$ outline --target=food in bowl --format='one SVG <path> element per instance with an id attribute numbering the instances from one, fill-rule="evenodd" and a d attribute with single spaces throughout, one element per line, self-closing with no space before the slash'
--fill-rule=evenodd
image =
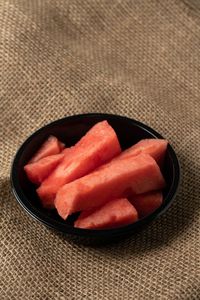
<path id="1" fill-rule="evenodd" d="M 81 212 L 74 224 L 76 228 L 99 229 L 106 229 L 115 228 L 130 224 L 150 214 L 162 204 L 162 190 L 166 184 L 161 171 L 167 147 L 167 141 L 163 139 L 144 139 L 122 152 L 116 133 L 113 128 L 109 125 L 107 121 L 101 121 L 96 124 L 73 146 L 65 149 L 63 144 L 57 140 L 59 152 L 48 151 L 49 140 L 56 137 L 47 138 L 47 140 L 36 153 L 33 158 L 23 167 L 30 181 L 36 184 L 37 193 L 43 206 L 48 209 L 56 208 L 59 215 L 65 220 L 72 214 L 77 212 Z M 37 158 L 39 152 L 40 154 L 39 160 Z"/>

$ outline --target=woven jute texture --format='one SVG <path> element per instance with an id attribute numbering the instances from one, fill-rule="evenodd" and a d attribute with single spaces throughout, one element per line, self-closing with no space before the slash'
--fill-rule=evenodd
<path id="1" fill-rule="evenodd" d="M 182 300 L 200 299 L 200 258 L 199 254 L 200 242 L 200 159 L 200 4 L 193 0 L 140 1 L 114 0 L 88 1 L 46 0 L 0 0 L 0 250 L 0 299 L 35 299 L 47 300 L 82 299 L 135 299 L 147 300 L 151 299 Z M 167 138 L 174 147 L 179 157 L 182 171 L 182 179 L 180 191 L 173 204 L 165 214 L 140 233 L 118 243 L 99 247 L 85 246 L 74 242 L 62 235 L 51 231 L 28 216 L 16 201 L 10 191 L 9 176 L 11 161 L 20 144 L 34 131 L 49 122 L 65 116 L 88 112 L 100 112 L 115 113 L 137 119 L 151 126 Z"/>

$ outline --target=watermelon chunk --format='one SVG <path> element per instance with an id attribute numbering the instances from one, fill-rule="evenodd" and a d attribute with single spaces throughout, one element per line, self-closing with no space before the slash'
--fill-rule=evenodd
<path id="1" fill-rule="evenodd" d="M 163 196 L 161 191 L 155 191 L 144 194 L 138 195 L 134 195 L 129 198 L 130 203 L 131 202 L 138 212 L 140 218 L 145 217 L 150 214 L 154 212 L 158 207 L 160 207 L 163 201 Z"/>
<path id="2" fill-rule="evenodd" d="M 138 194 L 148 192 L 152 190 L 161 189 L 165 186 L 165 181 L 157 164 L 151 156 L 146 154 L 141 154 L 133 158 L 131 157 L 126 157 L 118 159 L 115 159 L 99 168 L 99 169 L 83 177 L 60 188 L 56 196 L 55 202 L 55 206 L 60 216 L 65 219 L 71 214 L 78 211 L 87 210 L 94 207 L 98 207 L 106 203 L 109 199 L 113 199 L 121 197 L 125 197 L 130 193 Z"/>
<path id="3" fill-rule="evenodd" d="M 54 206 L 54 200 L 57 192 L 59 188 L 66 184 L 87 174 L 106 162 L 110 160 L 121 152 L 121 150 L 119 142 L 115 132 L 111 126 L 109 125 L 107 121 L 102 121 L 93 126 L 79 142 L 75 146 L 71 148 L 67 151 L 65 156 L 63 160 L 52 173 L 43 181 L 41 185 L 37 190 L 37 192 L 41 200 L 44 207 L 53 208 Z"/>
<path id="4" fill-rule="evenodd" d="M 131 147 L 121 153 L 120 157 L 131 156 L 135 156 L 141 153 L 143 153 L 148 154 L 154 158 L 159 165 L 160 166 L 162 166 L 164 159 L 168 143 L 168 141 L 163 139 L 143 139 Z"/>
<path id="5" fill-rule="evenodd" d="M 126 198 L 118 198 L 120 199 L 115 199 L 108 202 L 100 208 L 87 211 L 83 211 L 75 222 L 74 226 L 78 228 L 91 229 L 106 229 L 115 228 L 127 225 L 132 223 L 138 220 L 138 214 L 136 210 Z"/>
<path id="6" fill-rule="evenodd" d="M 35 184 L 40 184 L 56 167 L 61 161 L 63 159 L 64 155 L 65 154 L 60 153 L 60 154 L 51 155 L 40 159 L 40 160 L 37 161 L 32 163 L 29 163 L 23 167 L 30 181 Z"/>
<path id="7" fill-rule="evenodd" d="M 48 156 L 57 154 L 61 152 L 64 148 L 64 144 L 59 141 L 55 136 L 50 136 L 42 145 L 39 149 L 31 159 L 29 162 L 30 163 L 36 162 L 37 161 L 43 158 Z"/>

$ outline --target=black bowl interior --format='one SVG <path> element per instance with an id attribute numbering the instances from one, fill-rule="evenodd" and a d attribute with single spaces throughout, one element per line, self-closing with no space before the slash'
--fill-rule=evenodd
<path id="1" fill-rule="evenodd" d="M 142 139 L 147 138 L 162 138 L 162 136 L 152 129 L 145 125 L 137 121 L 121 116 L 105 114 L 84 114 L 64 118 L 51 123 L 40 129 L 31 135 L 23 144 L 18 151 L 13 161 L 11 172 L 11 183 L 13 192 L 17 200 L 30 215 L 41 222 L 50 227 L 66 233 L 82 236 L 97 237 L 106 237 L 123 235 L 137 230 L 144 225 L 148 223 L 163 213 L 168 207 L 172 201 L 176 193 L 179 184 L 180 170 L 177 158 L 173 149 L 169 144 L 167 151 L 165 162 L 163 169 L 163 173 L 167 183 L 167 187 L 164 191 L 164 201 L 161 207 L 156 210 L 155 212 L 133 224 L 121 228 L 108 230 L 92 230 L 78 229 L 73 227 L 73 222 L 77 215 L 70 216 L 67 221 L 62 220 L 58 215 L 55 210 L 49 211 L 42 207 L 36 193 L 36 187 L 29 182 L 23 169 L 23 167 L 49 135 L 54 135 L 60 140 L 66 144 L 66 147 L 74 145 L 93 125 L 102 120 L 107 120 L 114 129 L 119 139 L 122 148 L 125 149 Z"/>

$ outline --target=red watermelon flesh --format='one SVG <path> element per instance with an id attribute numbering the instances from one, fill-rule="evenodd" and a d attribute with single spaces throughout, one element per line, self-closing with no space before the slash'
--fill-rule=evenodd
<path id="1" fill-rule="evenodd" d="M 36 162 L 37 161 L 45 157 L 52 155 L 59 154 L 64 148 L 64 144 L 59 141 L 55 136 L 50 136 L 42 145 L 39 149 L 31 159 L 29 162 L 30 163 Z"/>
<path id="2" fill-rule="evenodd" d="M 78 228 L 91 229 L 108 229 L 115 228 L 127 225 L 133 223 L 138 220 L 138 214 L 136 210 L 130 202 L 125 198 L 119 198 L 107 202 L 106 204 L 99 208 L 87 211 L 83 211 L 75 222 L 74 226 Z"/>
<path id="3" fill-rule="evenodd" d="M 121 150 L 119 142 L 115 132 L 111 126 L 109 125 L 107 121 L 102 121 L 93 126 L 79 142 L 67 152 L 63 160 L 52 173 L 49 177 L 48 176 L 37 190 L 37 192 L 41 200 L 44 207 L 54 208 L 54 200 L 57 192 L 59 188 L 68 183 L 89 173 L 101 165 L 110 160 L 121 152 Z"/>
<path id="4" fill-rule="evenodd" d="M 39 184 L 52 172 L 61 161 L 63 159 L 64 155 L 65 154 L 60 153 L 60 154 L 51 155 L 40 159 L 40 160 L 37 161 L 32 163 L 28 163 L 28 164 L 24 166 L 24 169 L 27 175 L 27 176 L 31 182 L 38 185 Z"/>
<path id="5" fill-rule="evenodd" d="M 66 158 L 66 155 L 70 155 L 69 154 L 72 150 L 73 147 L 67 147 L 69 148 L 65 148 L 60 152 L 65 155 Z"/>
<path id="6" fill-rule="evenodd" d="M 59 190 L 56 196 L 55 202 L 55 206 L 60 216 L 65 219 L 71 214 L 78 211 L 86 210 L 103 205 L 105 203 L 110 199 L 125 197 L 130 193 L 137 194 L 148 192 L 152 190 L 161 189 L 165 186 L 165 181 L 157 164 L 153 158 L 146 154 L 141 154 L 134 158 L 130 157 L 126 157 L 114 160 L 104 165 L 95 171 L 75 181 L 65 185 L 61 188 Z"/>
<path id="7" fill-rule="evenodd" d="M 152 192 L 151 192 L 139 195 L 134 195 L 129 198 L 130 203 L 131 202 L 138 212 L 140 218 L 145 217 L 150 214 L 154 212 L 158 207 L 160 207 L 163 201 L 163 196 L 161 191 L 154 191 Z"/>
<path id="8" fill-rule="evenodd" d="M 121 153 L 120 157 L 129 156 L 135 156 L 141 153 L 143 153 L 148 154 L 154 158 L 159 165 L 160 166 L 162 166 L 164 159 L 168 143 L 168 141 L 163 139 L 143 139 L 131 147 Z"/>

